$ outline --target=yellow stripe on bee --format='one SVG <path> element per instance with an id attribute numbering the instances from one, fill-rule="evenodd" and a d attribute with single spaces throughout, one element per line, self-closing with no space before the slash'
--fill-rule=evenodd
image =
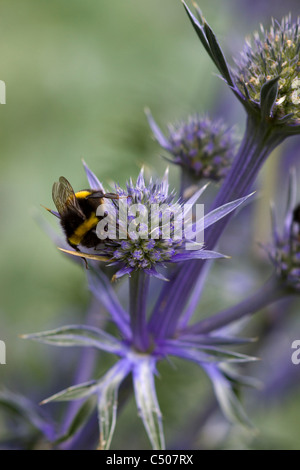
<path id="1" fill-rule="evenodd" d="M 93 212 L 89 218 L 85 220 L 82 224 L 77 227 L 72 236 L 68 239 L 71 244 L 75 245 L 79 245 L 86 234 L 98 224 L 99 220 L 96 216 L 94 212 Z"/>
<path id="2" fill-rule="evenodd" d="M 86 197 L 91 195 L 91 192 L 87 190 L 82 190 L 80 191 L 75 193 L 76 198 L 78 199 L 82 199 L 86 198 Z"/>

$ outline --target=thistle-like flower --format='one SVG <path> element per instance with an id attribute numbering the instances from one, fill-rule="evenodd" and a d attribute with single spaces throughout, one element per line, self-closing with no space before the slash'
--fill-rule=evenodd
<path id="1" fill-rule="evenodd" d="M 58 346 L 69 347 L 77 346 L 86 347 L 92 347 L 118 357 L 117 362 L 100 378 L 72 386 L 50 397 L 41 403 L 45 404 L 54 401 L 71 401 L 85 399 L 96 395 L 100 433 L 99 449 L 109 450 L 116 423 L 119 387 L 128 375 L 132 375 L 136 405 L 153 449 L 165 449 L 165 440 L 162 422 L 162 417 L 157 398 L 155 384 L 155 376 L 158 362 L 173 356 L 198 364 L 207 374 L 211 381 L 217 398 L 224 414 L 230 422 L 237 423 L 247 426 L 251 425 L 244 411 L 236 394 L 236 386 L 245 384 L 245 378 L 236 374 L 231 374 L 227 367 L 233 364 L 253 361 L 255 358 L 227 350 L 228 345 L 239 345 L 252 341 L 248 339 L 229 337 L 222 335 L 190 335 L 178 334 L 175 339 L 166 337 L 158 339 L 154 337 L 151 349 L 145 353 L 138 352 L 133 345 L 133 332 L 129 327 L 129 316 L 121 307 L 109 284 L 104 285 L 103 278 L 99 283 L 99 277 L 94 286 L 98 297 L 109 299 L 107 305 L 114 317 L 119 317 L 127 328 L 120 328 L 121 340 L 102 330 L 91 326 L 72 325 L 45 332 L 25 335 L 24 338 Z M 65 439 L 64 435 L 56 440 L 60 443 Z M 80 408 L 78 415 L 83 412 Z M 74 422 L 78 420 L 76 415 Z"/>
<path id="2" fill-rule="evenodd" d="M 87 273 L 90 290 L 110 314 L 111 319 L 118 331 L 116 337 L 94 326 L 72 325 L 36 334 L 24 335 L 25 338 L 59 346 L 82 346 L 96 348 L 118 357 L 117 362 L 103 377 L 71 387 L 56 394 L 43 402 L 77 400 L 95 395 L 97 399 L 100 431 L 100 449 L 109 449 L 116 422 L 118 391 L 121 384 L 128 375 L 132 375 L 137 407 L 153 449 L 164 449 L 165 443 L 161 415 L 155 389 L 155 375 L 158 362 L 172 356 L 193 362 L 202 367 L 210 378 L 221 407 L 230 421 L 248 422 L 235 392 L 236 383 L 243 380 L 237 376 L 231 377 L 224 364 L 251 361 L 251 357 L 227 350 L 227 346 L 248 343 L 248 339 L 231 337 L 217 331 L 210 335 L 195 334 L 184 331 L 172 302 L 165 305 L 162 313 L 155 305 L 150 313 L 147 301 L 150 275 L 161 277 L 156 270 L 157 265 L 169 262 L 178 262 L 193 259 L 219 258 L 220 254 L 206 251 L 193 240 L 192 234 L 197 234 L 237 208 L 247 197 L 229 203 L 203 216 L 198 233 L 197 224 L 190 215 L 192 208 L 205 188 L 200 189 L 188 202 L 186 207 L 176 199 L 174 192 L 169 192 L 167 171 L 162 180 L 146 184 L 142 171 L 135 184 L 130 180 L 125 189 L 115 184 L 114 193 L 105 193 L 103 186 L 85 164 L 86 172 L 92 191 L 84 190 L 76 193 L 65 179 L 54 185 L 54 198 L 59 212 L 54 215 L 63 218 L 70 206 L 78 216 L 75 231 L 69 231 L 64 220 L 63 226 L 69 243 L 77 249 L 63 251 L 95 260 L 107 259 L 110 264 L 117 264 L 116 278 L 129 272 L 129 310 L 124 309 L 106 275 L 94 262 Z M 90 202 L 82 203 L 88 197 L 105 200 L 104 208 L 93 214 Z M 168 226 L 164 219 L 164 211 L 173 213 L 169 227 L 171 235 L 164 239 L 164 231 Z M 99 238 L 99 246 L 90 246 L 94 237 L 87 230 L 96 231 Z M 119 202 L 126 203 L 126 219 L 121 218 L 123 207 Z M 99 217 L 100 227 L 91 226 L 95 216 Z M 83 219 L 83 209 L 89 210 L 89 218 Z M 87 244 L 93 252 L 81 253 L 81 248 L 87 249 Z M 83 248 L 79 242 L 79 236 L 86 243 Z M 61 443 L 68 432 L 56 440 Z M 195 249 L 187 249 L 189 242 Z M 146 233 L 144 238 L 138 236 L 142 232 Z M 148 212 L 154 209 L 154 213 L 150 217 Z M 125 239 L 120 239 L 120 234 L 126 235 Z M 116 226 L 110 223 L 118 219 Z M 149 227 L 155 218 L 157 223 Z M 181 232 L 182 224 L 185 230 Z M 181 237 L 176 237 L 180 231 Z"/>
<path id="3" fill-rule="evenodd" d="M 270 77 L 264 68 L 261 72 L 262 77 L 259 101 L 254 100 L 251 96 L 246 85 L 241 85 L 247 73 L 246 71 L 238 78 L 227 62 L 214 33 L 204 18 L 198 6 L 194 4 L 196 11 L 197 19 L 184 2 L 184 6 L 191 22 L 203 46 L 219 71 L 223 79 L 229 86 L 235 95 L 243 105 L 247 113 L 246 129 L 241 144 L 228 173 L 213 203 L 213 208 L 219 207 L 231 200 L 238 198 L 247 194 L 255 181 L 260 169 L 271 152 L 289 136 L 300 133 L 300 126 L 297 122 L 298 108 L 293 107 L 293 111 L 296 115 L 278 113 L 277 105 L 284 105 L 283 101 L 276 104 L 281 76 Z M 295 99 L 296 81 L 296 75 L 299 62 L 299 38 L 298 23 L 294 26 L 284 21 L 285 31 L 282 37 L 281 50 L 292 51 L 288 64 L 294 64 L 292 81 L 290 90 L 285 89 L 285 94 L 289 94 L 291 101 Z M 207 248 L 213 250 L 231 217 L 230 215 L 207 231 Z M 185 273 L 192 281 L 206 275 L 203 272 L 203 264 L 190 263 Z M 180 298 L 180 309 L 187 302 L 190 292 L 182 289 L 178 282 L 173 291 L 164 294 L 173 297 L 175 290 Z M 280 27 L 274 22 L 274 39 L 276 44 L 277 32 L 280 36 Z M 292 36 L 295 41 L 295 48 L 290 49 Z M 252 56 L 256 58 L 256 49 Z M 247 54 L 252 57 L 250 49 Z M 274 57 L 274 63 L 278 62 Z M 272 50 L 276 50 L 275 45 Z"/>
<path id="4" fill-rule="evenodd" d="M 142 272 L 162 279 L 166 278 L 156 269 L 168 263 L 176 263 L 194 259 L 208 259 L 224 257 L 220 253 L 204 250 L 203 237 L 205 229 L 230 213 L 247 199 L 246 197 L 227 203 L 204 216 L 202 205 L 197 206 L 196 223 L 193 219 L 193 207 L 205 189 L 205 186 L 197 191 L 186 203 L 176 199 L 173 191 L 169 192 L 168 171 L 160 182 L 151 180 L 146 184 L 142 169 L 135 184 L 131 179 L 127 184 L 125 189 L 115 184 L 114 193 L 109 193 L 112 198 L 98 198 L 105 193 L 104 188 L 93 173 L 85 166 L 87 176 L 93 192 L 91 196 L 86 190 L 74 194 L 74 199 L 83 197 L 88 193 L 87 198 L 96 197 L 101 201 L 95 214 L 86 219 L 82 219 L 82 227 L 89 227 L 88 240 L 97 240 L 89 250 L 79 243 L 75 246 L 76 250 L 62 250 L 68 253 L 88 259 L 103 261 L 118 268 L 113 279 L 136 272 Z M 71 245 L 75 238 L 73 234 L 66 237 Z M 92 216 L 94 222 L 91 228 L 88 222 Z M 84 231 L 77 228 L 77 233 Z M 70 205 L 68 198 L 65 204 Z"/>
<path id="5" fill-rule="evenodd" d="M 278 23 L 273 18 L 271 28 L 267 32 L 261 24 L 261 35 L 257 32 L 253 34 L 253 39 L 247 39 L 243 51 L 235 61 L 237 67 L 233 70 L 233 74 L 241 92 L 255 104 L 260 102 L 262 89 L 265 83 L 272 80 L 278 80 L 278 85 L 277 96 L 271 111 L 273 118 L 291 125 L 300 125 L 300 110 L 299 106 L 300 102 L 300 64 L 299 60 L 300 40 L 299 28 L 300 24 L 299 17 L 296 23 L 292 23 L 291 14 Z"/>
<path id="6" fill-rule="evenodd" d="M 296 176 L 294 171 L 291 171 L 290 176 L 287 204 L 283 229 L 280 230 L 277 223 L 274 208 L 272 208 L 273 243 L 265 247 L 275 268 L 276 274 L 284 286 L 300 292 L 300 205 L 296 203 Z"/>
<path id="7" fill-rule="evenodd" d="M 222 120 L 213 121 L 206 117 L 202 117 L 197 114 L 184 121 L 169 127 L 169 134 L 167 139 L 163 134 L 155 122 L 148 109 L 147 114 L 149 124 L 158 143 L 174 157 L 168 161 L 182 167 L 183 171 L 188 171 L 195 181 L 206 179 L 214 181 L 219 181 L 226 176 L 232 162 L 235 150 L 235 139 L 232 130 L 226 126 Z"/>
<path id="8" fill-rule="evenodd" d="M 252 41 L 247 40 L 243 51 L 235 61 L 235 67 L 230 67 L 225 58 L 214 33 L 204 18 L 198 6 L 195 4 L 197 19 L 183 1 L 186 10 L 194 28 L 201 42 L 215 64 L 224 80 L 230 87 L 236 96 L 243 105 L 248 113 L 277 129 L 283 135 L 296 134 L 300 133 L 299 92 L 300 88 L 299 69 L 299 53 L 300 49 L 299 18 L 293 23 L 290 16 L 285 17 L 281 23 L 273 20 L 269 32 L 261 26 L 261 34 L 254 33 Z"/>

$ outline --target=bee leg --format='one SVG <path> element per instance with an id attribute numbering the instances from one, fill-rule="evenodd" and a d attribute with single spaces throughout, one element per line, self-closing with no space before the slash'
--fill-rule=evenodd
<path id="1" fill-rule="evenodd" d="M 88 264 L 86 258 L 82 258 L 85 264 L 86 271 L 87 270 L 89 270 Z"/>
<path id="2" fill-rule="evenodd" d="M 119 196 L 118 194 L 112 193 L 105 193 L 105 194 L 101 191 L 97 191 L 99 192 L 95 192 L 85 197 L 87 199 L 105 198 L 115 200 L 131 197 L 129 196 Z"/>
<path id="3" fill-rule="evenodd" d="M 112 199 L 112 200 L 116 199 L 119 200 L 117 199 L 127 198 L 131 196 L 120 196 L 114 193 L 106 193 L 102 196 L 105 198 Z"/>
<path id="4" fill-rule="evenodd" d="M 86 270 L 89 270 L 88 264 L 86 258 L 82 257 L 83 262 L 84 260 Z M 78 245 L 70 245 L 78 252 L 80 252 L 80 249 L 76 246 Z"/>
<path id="5" fill-rule="evenodd" d="M 109 199 L 119 199 L 120 197 L 120 196 L 114 193 L 106 193 L 102 196 Z"/>

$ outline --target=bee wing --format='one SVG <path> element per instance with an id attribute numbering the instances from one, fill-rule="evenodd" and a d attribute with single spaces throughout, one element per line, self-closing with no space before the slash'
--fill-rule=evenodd
<path id="1" fill-rule="evenodd" d="M 60 177 L 58 182 L 54 182 L 52 189 L 52 197 L 55 205 L 58 211 L 61 216 L 67 211 L 65 210 L 71 210 L 84 219 L 86 218 L 80 207 L 78 203 L 73 189 L 71 185 L 66 178 Z"/>

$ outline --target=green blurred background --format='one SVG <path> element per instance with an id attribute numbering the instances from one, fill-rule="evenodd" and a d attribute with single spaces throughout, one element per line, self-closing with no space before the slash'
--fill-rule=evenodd
<path id="1" fill-rule="evenodd" d="M 32 397 L 38 402 L 47 395 L 60 354 L 45 346 L 23 341 L 18 335 L 82 321 L 89 301 L 84 271 L 63 257 L 38 225 L 36 218 L 42 217 L 55 224 L 54 218 L 43 210 L 40 203 L 52 208 L 51 190 L 53 182 L 64 174 L 78 191 L 87 185 L 81 162 L 83 157 L 104 184 L 116 181 L 122 184 L 131 176 L 135 178 L 142 164 L 160 176 L 165 166 L 159 147 L 152 139 L 143 110 L 147 105 L 162 127 L 195 112 L 206 112 L 212 116 L 222 116 L 230 124 L 238 123 L 238 133 L 243 132 L 244 114 L 226 87 L 216 75 L 216 71 L 195 35 L 179 0 L 135 0 L 87 1 L 0 0 L 0 79 L 5 81 L 7 89 L 6 105 L 0 105 L 1 133 L 0 174 L 1 254 L 0 337 L 7 345 L 7 365 L 0 365 L 0 385 Z M 290 10 L 295 14 L 299 13 L 299 2 L 225 0 L 201 0 L 200 5 L 229 57 L 243 47 L 243 37 L 258 27 L 260 21 L 269 23 L 271 15 L 279 18 Z M 195 404 L 202 405 L 206 381 L 201 386 L 195 366 L 173 371 L 167 364 L 162 370 L 158 390 L 167 430 L 179 426 L 184 415 L 183 401 L 191 411 Z M 299 431 L 299 400 L 296 395 L 268 410 L 257 422 L 263 436 L 274 436 L 286 448 L 300 448 L 296 435 Z M 132 401 L 122 417 L 114 446 L 127 449 L 137 444 L 132 435 L 143 432 Z M 267 196 L 274 188 L 274 164 L 280 157 L 279 153 L 263 172 Z M 257 203 L 257 225 L 265 237 L 269 229 L 259 224 L 268 203 Z M 240 294 L 225 284 L 223 302 L 232 303 Z M 218 306 L 211 285 L 205 304 L 212 313 Z M 176 187 L 178 179 L 178 169 L 171 169 L 171 179 Z M 186 389 L 181 385 L 174 394 L 177 383 L 186 383 Z M 243 267 L 247 279 L 252 275 Z M 235 265 L 233 261 L 232 268 L 233 286 Z M 128 416 L 135 416 L 130 424 Z"/>

